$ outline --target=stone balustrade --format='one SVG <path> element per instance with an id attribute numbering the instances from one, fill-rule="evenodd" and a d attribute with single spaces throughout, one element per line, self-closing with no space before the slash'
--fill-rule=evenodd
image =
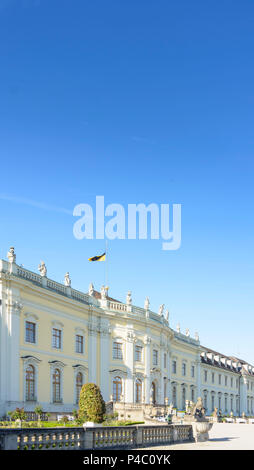
<path id="1" fill-rule="evenodd" d="M 62 428 L 52 428 L 4 429 L 0 430 L 0 450 L 84 450 L 115 448 L 132 448 L 160 444 L 170 444 L 176 442 L 193 441 L 192 425 L 144 426 L 93 427 L 85 428 L 70 427 Z"/>

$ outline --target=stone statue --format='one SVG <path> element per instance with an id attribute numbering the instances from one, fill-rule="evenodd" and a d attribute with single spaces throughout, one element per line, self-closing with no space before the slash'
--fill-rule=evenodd
<path id="1" fill-rule="evenodd" d="M 47 269 L 44 261 L 41 261 L 40 265 L 39 263 L 38 269 L 42 277 L 46 277 L 47 275 Z"/>
<path id="2" fill-rule="evenodd" d="M 218 408 L 215 407 L 213 412 L 212 415 L 214 418 L 217 418 L 218 414 Z"/>
<path id="3" fill-rule="evenodd" d="M 166 321 L 169 321 L 169 312 L 167 309 L 165 312 L 165 317 Z"/>
<path id="4" fill-rule="evenodd" d="M 190 400 L 186 400 L 185 404 L 186 414 L 190 415 L 192 410 L 191 408 L 191 404 Z"/>
<path id="5" fill-rule="evenodd" d="M 88 292 L 90 296 L 93 296 L 94 294 L 94 288 L 93 283 L 90 283 L 89 286 L 89 292 Z"/>
<path id="6" fill-rule="evenodd" d="M 147 310 L 149 310 L 150 304 L 149 297 L 146 297 L 144 305 L 144 309 Z"/>
<path id="7" fill-rule="evenodd" d="M 190 332 L 188 328 L 186 330 L 186 336 L 189 337 L 190 337 Z"/>
<path id="8" fill-rule="evenodd" d="M 180 324 L 178 323 L 176 327 L 176 330 L 179 334 L 180 332 Z"/>
<path id="9" fill-rule="evenodd" d="M 161 317 L 163 314 L 164 308 L 164 304 L 161 304 L 159 308 L 159 312 L 158 312 Z"/>
<path id="10" fill-rule="evenodd" d="M 199 341 L 199 337 L 198 332 L 195 332 L 195 340 L 198 341 Z"/>
<path id="11" fill-rule="evenodd" d="M 9 252 L 7 254 L 8 259 L 10 263 L 16 263 L 16 256 L 14 247 L 10 247 Z"/>
<path id="12" fill-rule="evenodd" d="M 70 287 L 71 285 L 71 280 L 69 274 L 69 273 L 68 271 L 65 275 L 65 277 L 64 282 L 65 286 Z"/>
<path id="13" fill-rule="evenodd" d="M 106 300 L 107 294 L 107 290 L 105 286 L 103 285 L 101 288 L 101 298 L 102 300 Z"/>
<path id="14" fill-rule="evenodd" d="M 126 298 L 126 303 L 127 305 L 131 305 L 132 303 L 131 291 L 128 291 Z"/>
<path id="15" fill-rule="evenodd" d="M 203 401 L 201 397 L 198 397 L 197 402 L 193 409 L 192 413 L 195 419 L 196 418 L 204 418 L 205 416 L 205 409 L 203 405 Z"/>

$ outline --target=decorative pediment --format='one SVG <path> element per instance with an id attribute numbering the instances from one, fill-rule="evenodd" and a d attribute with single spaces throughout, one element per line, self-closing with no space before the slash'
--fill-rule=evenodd
<path id="1" fill-rule="evenodd" d="M 119 369 L 112 369 L 108 372 L 111 374 L 118 375 L 122 375 L 126 376 L 127 374 L 127 372 L 123 370 Z"/>
<path id="2" fill-rule="evenodd" d="M 37 365 L 42 361 L 34 356 L 28 355 L 26 356 L 21 356 L 22 361 L 23 359 L 24 364 L 28 364 L 28 363 L 33 365 Z"/>

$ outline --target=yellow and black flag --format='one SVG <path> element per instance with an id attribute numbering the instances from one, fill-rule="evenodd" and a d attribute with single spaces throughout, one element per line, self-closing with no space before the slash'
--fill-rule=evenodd
<path id="1" fill-rule="evenodd" d="M 92 257 L 87 260 L 91 261 L 105 261 L 106 257 L 106 252 L 101 255 Z"/>

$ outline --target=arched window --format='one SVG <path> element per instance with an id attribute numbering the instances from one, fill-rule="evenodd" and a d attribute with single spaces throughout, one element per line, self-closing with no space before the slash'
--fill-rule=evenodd
<path id="1" fill-rule="evenodd" d="M 33 366 L 32 365 L 28 365 L 28 366 L 26 369 L 26 374 L 25 378 L 26 382 L 26 399 L 27 401 L 31 400 L 35 400 L 35 370 Z"/>
<path id="2" fill-rule="evenodd" d="M 60 388 L 61 380 L 61 373 L 59 369 L 55 369 L 53 375 L 53 402 L 60 402 L 61 400 L 61 392 Z"/>
<path id="3" fill-rule="evenodd" d="M 122 379 L 119 377 L 115 377 L 113 381 L 113 401 L 119 401 L 121 400 L 122 390 Z"/>
<path id="4" fill-rule="evenodd" d="M 172 395 L 173 405 L 176 409 L 177 405 L 177 397 L 176 386 L 173 386 Z"/>
<path id="5" fill-rule="evenodd" d="M 154 382 L 152 382 L 151 387 L 151 395 L 153 404 L 157 403 L 156 402 L 156 386 Z"/>
<path id="6" fill-rule="evenodd" d="M 83 383 L 83 374 L 80 372 L 78 372 L 76 376 L 76 404 L 80 403 L 79 402 L 79 399 L 81 390 Z"/>
<path id="7" fill-rule="evenodd" d="M 142 391 L 142 381 L 139 379 L 137 379 L 136 382 L 136 403 L 141 403 Z"/>
<path id="8" fill-rule="evenodd" d="M 206 411 L 207 409 L 207 393 L 205 390 L 204 395 L 204 407 Z"/>
<path id="9" fill-rule="evenodd" d="M 211 396 L 211 405 L 212 411 L 214 411 L 215 405 L 215 397 L 213 393 Z"/>

